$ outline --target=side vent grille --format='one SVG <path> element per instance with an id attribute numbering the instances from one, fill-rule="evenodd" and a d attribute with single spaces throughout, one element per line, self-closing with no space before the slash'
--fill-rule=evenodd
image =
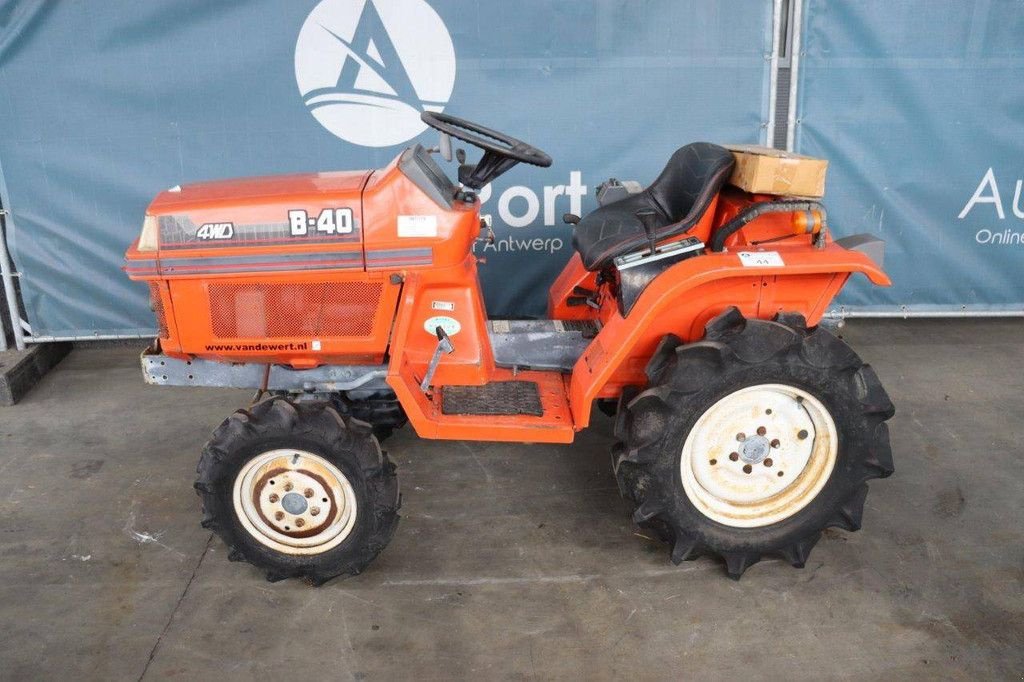
<path id="1" fill-rule="evenodd" d="M 168 339 L 169 335 L 160 284 L 156 282 L 149 282 L 151 309 L 155 312 L 158 328 L 158 336 L 162 339 Z"/>
<path id="2" fill-rule="evenodd" d="M 323 282 L 316 283 L 211 283 L 208 288 L 213 335 L 219 338 L 371 337 L 383 286 L 381 282 Z"/>

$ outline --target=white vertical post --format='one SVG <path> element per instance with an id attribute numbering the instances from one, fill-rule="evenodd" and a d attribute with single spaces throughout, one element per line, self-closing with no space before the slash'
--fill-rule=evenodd
<path id="1" fill-rule="evenodd" d="M 766 147 L 773 147 L 775 140 L 775 123 L 778 88 L 778 75 L 782 19 L 781 15 L 783 0 L 773 0 L 773 27 L 772 52 L 770 60 L 770 73 L 767 130 L 765 141 Z"/>
<path id="2" fill-rule="evenodd" d="M 0 353 L 4 352 L 8 350 L 8 344 L 5 327 L 2 314 L 0 314 Z"/>
<path id="3" fill-rule="evenodd" d="M 790 58 L 791 67 L 790 76 L 790 85 L 786 148 L 789 151 L 794 151 L 795 143 L 795 131 L 797 120 L 797 100 L 799 88 L 799 65 L 800 61 L 802 29 L 802 11 L 805 0 L 791 0 L 794 4 L 793 20 L 789 28 L 791 39 L 790 43 L 791 47 Z"/>
<path id="4" fill-rule="evenodd" d="M 2 280 L 8 309 L 10 317 L 15 346 L 19 350 L 25 350 L 24 336 L 20 325 L 20 317 L 13 277 L 13 266 L 9 256 L 6 243 L 5 230 L 6 220 L 2 217 L 6 215 L 6 210 L 0 216 L 0 276 Z"/>

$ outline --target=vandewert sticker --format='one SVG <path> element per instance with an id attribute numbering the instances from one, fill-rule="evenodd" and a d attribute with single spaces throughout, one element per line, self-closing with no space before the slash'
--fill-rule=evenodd
<path id="1" fill-rule="evenodd" d="M 437 237 L 437 218 L 433 215 L 398 215 L 397 222 L 398 237 L 405 238 L 412 238 Z"/>
<path id="2" fill-rule="evenodd" d="M 784 263 L 781 256 L 778 252 L 739 252 L 738 255 L 743 266 L 748 267 L 783 267 Z"/>
<path id="3" fill-rule="evenodd" d="M 454 302 L 437 300 L 431 302 L 431 307 L 433 310 L 446 311 L 450 312 L 455 310 L 455 306 Z"/>
<path id="4" fill-rule="evenodd" d="M 436 334 L 436 328 L 441 327 L 444 332 L 449 336 L 454 336 L 461 331 L 461 325 L 456 319 L 446 316 L 437 316 L 427 319 L 424 323 L 424 330 L 431 334 Z"/>

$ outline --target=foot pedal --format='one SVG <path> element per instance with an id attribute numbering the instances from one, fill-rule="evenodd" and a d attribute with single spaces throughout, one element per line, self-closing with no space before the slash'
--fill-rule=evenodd
<path id="1" fill-rule="evenodd" d="M 478 386 L 449 385 L 442 388 L 442 414 L 451 415 L 515 415 L 544 416 L 537 383 L 530 381 L 500 381 Z"/>

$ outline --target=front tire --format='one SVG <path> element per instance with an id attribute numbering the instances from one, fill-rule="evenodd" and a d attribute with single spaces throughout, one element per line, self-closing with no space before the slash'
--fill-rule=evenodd
<path id="1" fill-rule="evenodd" d="M 389 542 L 397 525 L 400 500 L 396 472 L 366 423 L 344 418 L 329 405 L 294 403 L 279 396 L 257 404 L 249 411 L 239 410 L 218 427 L 204 449 L 197 468 L 196 490 L 203 502 L 203 526 L 218 534 L 229 548 L 229 560 L 249 562 L 264 571 L 270 582 L 297 576 L 317 586 L 338 575 L 355 575 L 363 571 Z"/>
<path id="2" fill-rule="evenodd" d="M 708 324 L 703 341 L 685 345 L 671 335 L 662 341 L 647 367 L 649 386 L 626 403 L 617 421 L 614 460 L 620 491 L 635 504 L 634 520 L 669 542 L 673 563 L 707 554 L 723 557 L 729 576 L 735 579 L 764 556 L 779 556 L 801 568 L 825 527 L 859 530 L 868 481 L 894 472 L 886 422 L 895 411 L 873 370 L 839 339 L 822 328 L 808 329 L 800 315 L 778 316 L 775 321 L 747 320 L 733 307 Z"/>

